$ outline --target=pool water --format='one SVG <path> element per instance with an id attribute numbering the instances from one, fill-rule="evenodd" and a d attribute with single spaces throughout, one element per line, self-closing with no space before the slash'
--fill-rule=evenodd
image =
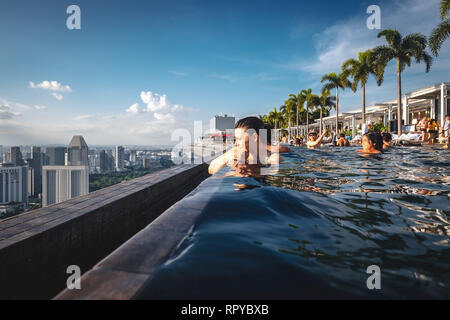
<path id="1" fill-rule="evenodd" d="M 262 178 L 227 176 L 228 167 L 206 180 L 189 196 L 207 203 L 190 233 L 166 262 L 162 264 L 137 297 L 145 299 L 212 298 L 282 299 L 315 298 L 398 298 L 402 299 L 427 298 L 450 299 L 450 162 L 449 151 L 434 147 L 419 147 L 396 147 L 378 156 L 362 156 L 356 152 L 356 147 L 324 147 L 320 150 L 308 150 L 302 147 L 292 147 L 292 152 L 282 154 L 283 160 L 278 171 Z M 372 275 L 366 272 L 370 265 L 379 266 L 381 289 L 368 290 L 367 279 Z"/>

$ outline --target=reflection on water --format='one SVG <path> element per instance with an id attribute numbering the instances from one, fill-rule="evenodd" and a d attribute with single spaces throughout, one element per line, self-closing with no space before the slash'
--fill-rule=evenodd
<path id="1" fill-rule="evenodd" d="M 172 256 L 158 271 L 138 297 L 143 298 L 399 298 L 450 298 L 450 203 L 449 154 L 447 150 L 415 147 L 394 148 L 381 155 L 365 157 L 355 152 L 355 147 L 314 149 L 294 148 L 292 153 L 283 154 L 284 160 L 277 173 L 263 177 L 229 176 L 225 171 L 204 181 L 192 196 L 204 199 L 207 194 L 209 199 L 191 234 L 183 242 Z M 381 290 L 367 290 L 367 266 L 376 264 L 381 268 Z"/>

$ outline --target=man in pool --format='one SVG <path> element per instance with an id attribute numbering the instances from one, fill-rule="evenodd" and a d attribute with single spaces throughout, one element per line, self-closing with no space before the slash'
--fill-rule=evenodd
<path id="1" fill-rule="evenodd" d="M 320 148 L 322 141 L 327 132 L 325 129 L 324 132 L 318 137 L 317 138 L 317 133 L 314 131 L 310 132 L 308 136 L 308 140 L 306 143 L 308 149 L 316 149 Z"/>
<path id="2" fill-rule="evenodd" d="M 371 132 L 364 134 L 362 137 L 362 150 L 357 150 L 357 152 L 368 154 L 379 154 L 382 152 L 383 146 L 383 141 L 380 133 L 378 132 Z"/>
<path id="3" fill-rule="evenodd" d="M 247 117 L 242 119 L 241 119 L 236 123 L 234 132 L 235 138 L 235 143 L 234 147 L 211 162 L 208 170 L 210 174 L 214 174 L 226 165 L 238 169 L 239 167 L 242 172 L 242 167 L 249 168 L 250 166 L 278 164 L 280 161 L 279 152 L 290 152 L 289 148 L 280 146 L 278 153 L 275 146 L 271 146 L 270 142 L 271 140 L 270 129 L 266 129 L 262 121 L 256 117 Z M 261 139 L 260 137 L 263 132 L 262 130 L 267 130 L 267 135 L 265 139 Z M 265 148 L 266 150 L 267 157 L 261 158 L 264 151 Z"/>
<path id="4" fill-rule="evenodd" d="M 387 132 L 383 132 L 382 134 L 383 146 L 383 150 L 387 150 L 390 146 L 391 148 L 392 136 L 391 134 Z"/>
<path id="5" fill-rule="evenodd" d="M 341 146 L 341 147 L 345 146 L 349 146 L 350 144 L 348 140 L 346 138 L 344 133 L 340 133 L 339 138 L 337 142 L 337 146 Z"/>

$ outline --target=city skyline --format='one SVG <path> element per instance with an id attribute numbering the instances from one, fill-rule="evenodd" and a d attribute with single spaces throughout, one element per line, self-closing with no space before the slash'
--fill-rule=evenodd
<path id="1" fill-rule="evenodd" d="M 324 73 L 340 71 L 340 63 L 362 51 L 384 42 L 375 36 L 380 30 L 369 30 L 366 26 L 368 1 L 355 2 L 349 1 L 327 4 L 327 11 L 317 3 L 260 1 L 257 5 L 232 1 L 222 3 L 199 1 L 174 5 L 171 1 L 162 2 L 117 1 L 113 3 L 102 1 L 76 1 L 81 9 L 81 30 L 67 30 L 66 25 L 68 1 L 42 1 L 36 6 L 36 2 L 22 0 L 2 5 L 0 12 L 0 31 L 5 49 L 0 52 L 0 68 L 6 76 L 0 79 L 0 143 L 4 145 L 43 144 L 62 145 L 74 135 L 84 135 L 89 145 L 174 145 L 178 141 L 171 141 L 171 133 L 178 128 L 193 129 L 194 120 L 202 120 L 205 130 L 214 114 L 232 114 L 238 119 L 244 116 L 264 114 L 281 105 L 288 95 L 308 87 L 319 93 L 321 87 L 320 78 Z M 438 21 L 438 0 L 426 1 L 408 0 L 404 1 L 376 1 L 381 10 L 381 28 L 397 28 L 402 34 L 420 32 L 428 36 Z M 403 73 L 403 93 L 444 81 L 450 69 L 450 49 L 446 41 L 428 74 L 423 64 L 413 65 Z M 384 83 L 380 88 L 370 78 L 366 92 L 368 104 L 394 99 L 396 95 L 395 65 L 391 62 L 386 69 Z M 360 108 L 361 93 L 347 90 L 340 94 L 340 111 Z"/>

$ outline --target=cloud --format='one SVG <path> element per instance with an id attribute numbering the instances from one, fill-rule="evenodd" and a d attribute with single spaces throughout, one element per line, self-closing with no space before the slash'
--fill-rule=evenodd
<path id="1" fill-rule="evenodd" d="M 63 85 L 60 83 L 56 81 L 44 81 L 38 84 L 36 84 L 31 81 L 29 83 L 30 88 L 35 88 L 35 89 L 39 88 L 45 90 L 55 91 L 62 92 L 72 92 L 71 86 L 67 85 Z"/>
<path id="2" fill-rule="evenodd" d="M 137 103 L 136 103 L 132 105 L 127 109 L 125 111 L 126 113 L 131 114 L 136 114 L 144 112 L 139 108 L 139 104 Z"/>
<path id="3" fill-rule="evenodd" d="M 37 110 L 44 110 L 48 108 L 46 106 L 42 106 L 36 105 L 33 107 Z"/>
<path id="4" fill-rule="evenodd" d="M 167 98 L 165 94 L 160 95 L 160 94 L 150 92 L 152 91 L 147 91 L 147 92 L 142 91 L 140 95 L 142 101 L 147 105 L 146 112 L 151 112 L 168 110 L 169 106 L 167 102 Z"/>
<path id="5" fill-rule="evenodd" d="M 373 48 L 386 43 L 384 38 L 377 38 L 378 30 L 369 30 L 366 26 L 367 14 L 362 9 L 360 14 L 335 23 L 330 25 L 323 30 L 313 35 L 316 54 L 311 60 L 291 60 L 284 65 L 291 70 L 305 73 L 304 77 L 308 79 L 308 86 L 315 90 L 320 90 L 322 86 L 320 79 L 323 74 L 340 71 L 342 63 L 349 58 L 356 58 L 358 52 Z M 433 29 L 440 21 L 438 9 L 440 0 L 407 0 L 399 1 L 384 1 L 379 4 L 381 11 L 381 29 L 396 29 L 404 36 L 418 31 L 428 37 Z M 447 80 L 450 69 L 450 41 L 447 41 L 442 48 L 439 57 L 435 58 L 430 73 L 425 73 L 425 63 L 416 64 L 414 61 L 411 66 L 404 71 L 402 78 L 402 89 L 403 93 L 415 90 Z M 395 99 L 397 86 L 395 68 L 393 60 L 385 69 L 385 77 L 383 85 L 379 87 L 375 84 L 374 78 L 370 77 L 366 91 L 366 102 L 381 102 Z M 361 89 L 354 93 L 350 90 L 340 91 L 340 112 L 361 108 Z"/>
<path id="6" fill-rule="evenodd" d="M 0 119 L 4 120 L 8 120 L 21 115 L 21 113 L 12 111 L 10 107 L 7 105 L 0 105 Z"/>
<path id="7" fill-rule="evenodd" d="M 369 30 L 366 25 L 366 19 L 370 16 L 361 10 L 361 14 L 336 23 L 328 27 L 322 31 L 314 35 L 317 58 L 311 61 L 292 61 L 289 63 L 290 67 L 299 69 L 314 75 L 320 75 L 334 71 L 340 71 L 341 65 L 347 59 L 356 57 L 358 52 L 366 50 L 385 43 L 384 38 L 377 38 L 377 35 L 380 30 Z M 441 0 L 430 0 L 426 1 L 418 0 L 399 1 L 385 2 L 380 4 L 381 14 L 381 25 L 382 29 L 396 29 L 403 35 L 415 32 L 419 32 L 428 36 L 439 21 L 438 12 L 438 5 Z M 417 17 L 420 16 L 420 19 L 414 18 L 414 23 L 412 23 L 411 17 Z"/>
<path id="8" fill-rule="evenodd" d="M 142 102 L 146 104 L 146 108 L 141 110 L 137 104 L 133 105 L 126 110 L 127 113 L 135 114 L 139 113 L 148 112 L 169 113 L 192 112 L 198 112 L 198 109 L 196 109 L 178 104 L 173 104 L 168 101 L 166 95 L 162 94 L 154 93 L 150 91 L 142 91 L 140 95 Z"/>
<path id="9" fill-rule="evenodd" d="M 160 121 L 165 120 L 165 121 L 169 121 L 173 123 L 174 121 L 173 115 L 169 113 L 168 114 L 158 113 L 156 112 L 153 114 L 155 118 L 156 119 Z"/>
<path id="10" fill-rule="evenodd" d="M 54 92 L 50 94 L 52 95 L 52 96 L 59 101 L 60 101 L 64 98 L 63 97 L 62 95 L 55 92 Z"/>
<path id="11" fill-rule="evenodd" d="M 96 118 L 95 117 L 94 115 L 82 115 L 74 117 L 74 120 L 77 121 L 84 121 L 92 119 Z"/>
<path id="12" fill-rule="evenodd" d="M 185 77 L 189 75 L 188 73 L 176 71 L 171 71 L 169 70 L 168 72 L 176 76 L 181 77 Z"/>
<path id="13" fill-rule="evenodd" d="M 218 79 L 223 80 L 230 81 L 228 82 L 233 82 L 237 81 L 237 78 L 234 76 L 227 74 L 223 74 L 213 73 L 215 74 L 210 74 L 209 77 Z"/>

